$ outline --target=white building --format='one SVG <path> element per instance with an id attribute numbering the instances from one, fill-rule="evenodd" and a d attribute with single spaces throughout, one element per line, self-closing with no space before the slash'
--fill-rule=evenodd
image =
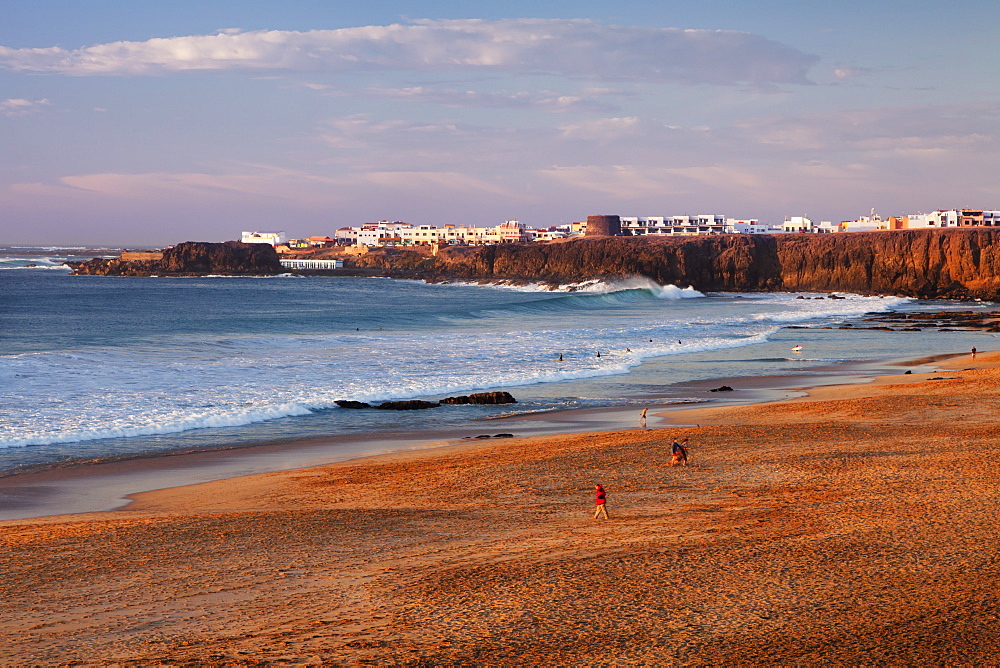
<path id="1" fill-rule="evenodd" d="M 564 230 L 561 230 L 557 228 L 548 228 L 550 229 L 538 230 L 526 230 L 529 241 L 533 241 L 546 242 L 569 237 L 570 233 Z"/>
<path id="2" fill-rule="evenodd" d="M 922 229 L 939 227 L 938 218 L 933 214 L 919 213 L 917 214 L 907 214 L 904 218 L 904 225 L 905 229 Z"/>
<path id="3" fill-rule="evenodd" d="M 841 225 L 836 225 L 829 221 L 824 221 L 816 223 L 807 217 L 803 216 L 786 217 L 782 225 L 782 229 L 784 233 L 830 233 L 842 231 Z"/>
<path id="4" fill-rule="evenodd" d="M 338 245 L 357 245 L 358 233 L 358 228 L 346 227 L 340 227 L 335 233 L 335 238 Z"/>
<path id="5" fill-rule="evenodd" d="M 1000 211 L 995 210 L 953 209 L 951 210 L 937 210 L 930 213 L 906 214 L 904 225 L 906 229 L 940 228 L 954 227 L 1000 226 Z"/>
<path id="6" fill-rule="evenodd" d="M 437 244 L 441 242 L 444 230 L 431 225 L 425 224 L 407 229 L 401 230 L 400 235 L 403 245 L 418 245 Z"/>
<path id="7" fill-rule="evenodd" d="M 384 220 L 377 223 L 366 224 L 356 229 L 357 237 L 356 245 L 362 245 L 371 247 L 387 245 L 399 245 L 403 243 L 403 232 L 411 229 L 412 225 L 400 222 L 391 223 Z"/>
<path id="8" fill-rule="evenodd" d="M 343 260 L 339 259 L 279 259 L 281 266 L 292 269 L 342 269 L 344 265 Z"/>
<path id="9" fill-rule="evenodd" d="M 841 229 L 846 232 L 867 231 L 883 231 L 889 229 L 889 221 L 885 221 L 872 209 L 870 215 L 866 216 L 860 216 L 857 220 L 851 221 L 843 221 L 841 224 Z"/>
<path id="10" fill-rule="evenodd" d="M 465 228 L 466 243 L 477 245 L 482 245 L 512 243 L 518 243 L 528 240 L 525 231 L 525 225 L 516 220 L 509 220 L 494 227 L 486 228 L 473 227 Z"/>
<path id="11" fill-rule="evenodd" d="M 760 223 L 758 219 L 733 219 L 731 218 L 726 220 L 727 227 L 734 233 L 745 234 L 779 234 L 784 233 L 785 229 L 781 226 Z"/>
<path id="12" fill-rule="evenodd" d="M 286 234 L 284 231 L 276 232 L 259 232 L 243 231 L 241 235 L 241 241 L 244 243 L 264 243 L 277 246 L 286 242 Z"/>
<path id="13" fill-rule="evenodd" d="M 526 229 L 525 225 L 516 220 L 510 220 L 493 227 L 463 227 L 449 224 L 442 228 L 427 224 L 415 226 L 404 223 L 389 223 L 385 221 L 352 229 L 356 232 L 357 245 L 377 246 L 384 245 L 428 245 L 432 244 L 479 245 L 525 242 L 531 238 Z"/>
<path id="14" fill-rule="evenodd" d="M 622 232 L 633 236 L 654 235 L 680 235 L 723 234 L 731 231 L 727 226 L 725 216 L 717 214 L 701 214 L 696 216 L 688 215 L 640 217 L 624 216 L 620 217 Z"/>

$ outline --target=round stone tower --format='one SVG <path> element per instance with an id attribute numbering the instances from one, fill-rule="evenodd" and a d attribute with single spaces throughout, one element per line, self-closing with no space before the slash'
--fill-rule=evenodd
<path id="1" fill-rule="evenodd" d="M 587 221 L 587 226 L 585 236 L 589 237 L 594 236 L 617 236 L 621 234 L 621 223 L 619 215 L 589 215 Z"/>

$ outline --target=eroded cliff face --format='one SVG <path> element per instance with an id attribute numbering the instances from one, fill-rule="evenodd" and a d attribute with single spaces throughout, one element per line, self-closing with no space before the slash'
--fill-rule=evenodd
<path id="1" fill-rule="evenodd" d="M 130 276 L 173 275 L 271 275 L 283 272 L 278 255 L 269 244 L 246 244 L 239 242 L 209 243 L 205 242 L 184 242 L 163 251 L 162 259 L 156 260 L 94 259 L 87 262 L 71 264 L 74 274 Z"/>
<path id="2" fill-rule="evenodd" d="M 829 235 L 793 235 L 780 239 L 777 256 L 781 269 L 782 285 L 789 290 L 835 290 L 898 294 L 925 298 L 1000 299 L 1000 228 L 968 228 L 949 230 L 920 230 Z"/>
<path id="3" fill-rule="evenodd" d="M 923 298 L 1000 300 L 1000 228 L 970 228 L 833 234 L 725 235 L 685 238 L 663 237 L 617 237 L 587 238 L 561 243 L 442 248 L 436 256 L 429 250 L 379 249 L 348 260 L 349 270 L 403 278 L 565 283 L 589 280 L 646 277 L 658 283 L 693 287 L 701 291 L 800 291 L 894 294 Z M 167 250 L 160 261 L 93 260 L 73 266 L 75 273 L 109 275 L 263 275 L 283 272 L 276 252 L 267 244 L 185 242 Z"/>
<path id="4" fill-rule="evenodd" d="M 689 285 L 701 291 L 834 291 L 904 295 L 923 298 L 1000 299 L 1000 228 L 973 228 L 814 235 L 724 235 L 687 238 L 659 237 L 624 237 L 588 238 L 562 243 L 445 248 L 433 259 L 418 266 L 387 263 L 381 268 L 386 275 L 419 277 L 434 280 L 452 279 L 534 281 L 561 283 L 642 276 L 663 284 Z M 373 257 L 370 266 L 378 266 Z"/>

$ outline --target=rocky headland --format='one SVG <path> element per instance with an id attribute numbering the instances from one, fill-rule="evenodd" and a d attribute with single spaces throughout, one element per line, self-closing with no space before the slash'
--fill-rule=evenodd
<path id="1" fill-rule="evenodd" d="M 74 274 L 113 276 L 171 276 L 226 275 L 275 275 L 285 271 L 280 264 L 280 259 L 274 248 L 267 244 L 249 244 L 233 241 L 219 243 L 197 242 L 185 242 L 163 250 L 162 253 L 124 253 L 118 258 L 97 258 L 84 262 L 69 262 Z"/>

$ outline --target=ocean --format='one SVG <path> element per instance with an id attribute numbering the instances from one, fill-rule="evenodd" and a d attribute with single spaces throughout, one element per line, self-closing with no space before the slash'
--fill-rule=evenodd
<path id="1" fill-rule="evenodd" d="M 499 286 L 351 277 L 250 277 L 146 278 L 71 276 L 64 261 L 103 254 L 87 249 L 0 247 L 0 473 L 72 460 L 139 456 L 175 450 L 218 448 L 330 436 L 370 437 L 435 430 L 459 437 L 496 432 L 497 418 L 518 414 L 546 415 L 573 409 L 651 406 L 711 401 L 715 396 L 692 388 L 692 381 L 759 375 L 805 375 L 850 361 L 881 360 L 996 348 L 996 336 L 981 332 L 890 332 L 866 328 L 865 313 L 949 308 L 994 310 L 995 304 L 959 304 L 852 295 L 701 293 L 687 286 L 660 286 L 643 279 L 573 285 L 553 291 L 537 286 Z M 492 389 L 510 391 L 519 403 L 500 406 L 448 406 L 420 411 L 348 410 L 334 404 L 341 399 L 371 402 L 415 398 L 431 400 Z M 859 331 L 838 329 L 849 322 Z"/>

